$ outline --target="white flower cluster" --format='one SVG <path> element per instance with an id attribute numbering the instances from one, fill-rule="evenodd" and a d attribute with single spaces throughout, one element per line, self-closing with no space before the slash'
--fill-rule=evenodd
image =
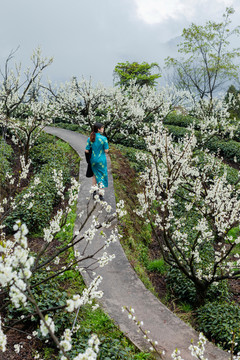
<path id="1" fill-rule="evenodd" d="M 29 160 L 26 164 L 24 156 L 20 156 L 21 170 L 20 176 L 20 180 L 25 179 L 26 179 L 28 174 L 31 163 L 31 160 Z"/>
<path id="2" fill-rule="evenodd" d="M 68 312 L 72 312 L 82 306 L 86 304 L 88 304 L 92 305 L 94 299 L 98 299 L 102 297 L 104 292 L 97 290 L 102 280 L 102 276 L 97 276 L 91 283 L 88 287 L 84 289 L 82 295 L 74 295 L 72 299 L 69 299 L 66 301 L 67 305 L 66 309 Z"/>
<path id="3" fill-rule="evenodd" d="M 79 190 L 80 188 L 80 184 L 75 178 L 71 178 L 71 186 L 68 193 L 69 193 L 69 197 L 68 204 L 69 209 L 73 206 L 78 197 Z"/>
<path id="4" fill-rule="evenodd" d="M 104 249 L 108 248 L 110 245 L 111 244 L 118 241 L 119 235 L 118 230 L 119 229 L 115 228 L 108 237 L 105 241 Z"/>
<path id="5" fill-rule="evenodd" d="M 48 242 L 49 243 L 53 240 L 54 236 L 55 233 L 59 232 L 61 228 L 60 225 L 63 214 L 63 212 L 61 208 L 60 210 L 58 210 L 56 215 L 54 217 L 50 222 L 50 226 L 48 228 L 44 228 L 44 241 Z"/>
<path id="6" fill-rule="evenodd" d="M 53 320 L 50 316 L 46 315 L 44 320 L 41 319 L 40 322 L 40 330 L 42 334 L 44 337 L 48 335 L 49 331 L 50 330 L 53 334 L 55 331 L 55 325 Z"/>
<path id="7" fill-rule="evenodd" d="M 104 267 L 105 266 L 111 261 L 114 259 L 115 259 L 115 254 L 111 255 L 110 255 L 105 252 L 104 252 L 102 256 L 98 258 L 98 262 L 100 267 Z"/>
<path id="8" fill-rule="evenodd" d="M 222 137 L 227 135 L 232 139 L 234 132 L 237 128 L 237 124 L 232 121 L 229 110 L 234 105 L 235 99 L 231 95 L 228 101 L 220 97 L 215 98 L 210 101 L 209 98 L 205 98 L 198 102 L 194 104 L 194 110 L 197 118 L 200 120 L 199 123 L 201 135 L 201 144 L 207 143 L 208 140 L 215 135 Z"/>
<path id="9" fill-rule="evenodd" d="M 3 353 L 4 352 L 6 351 L 7 337 L 3 332 L 2 329 L 2 321 L 0 316 L 0 349 Z"/>
<path id="10" fill-rule="evenodd" d="M 64 334 L 62 337 L 62 339 L 60 343 L 61 346 L 66 352 L 71 350 L 72 346 L 71 342 L 72 340 L 71 335 L 72 337 L 72 333 L 70 329 L 65 329 Z"/>
<path id="11" fill-rule="evenodd" d="M 206 340 L 205 336 L 201 333 L 199 335 L 199 340 L 197 344 L 198 345 L 190 345 L 189 348 L 190 352 L 191 350 L 191 355 L 192 355 L 194 359 L 203 360 L 209 360 L 204 356 L 205 350 Z M 185 360 L 181 357 L 181 353 L 180 350 L 176 349 L 175 350 L 171 356 L 173 360 Z M 239 355 L 234 356 L 234 355 L 228 360 L 238 360 L 240 359 Z"/>
<path id="12" fill-rule="evenodd" d="M 57 173 L 56 169 L 53 169 L 53 174 L 52 176 L 55 183 L 55 184 L 57 191 L 57 195 L 59 195 L 60 196 L 63 201 L 64 199 L 64 192 L 65 188 L 63 184 L 63 174 L 62 170 L 59 170 Z"/>
<path id="13" fill-rule="evenodd" d="M 32 274 L 31 267 L 34 262 L 34 258 L 29 255 L 29 250 L 26 237 L 28 230 L 25 224 L 21 224 L 21 221 L 17 221 L 14 226 L 14 230 L 17 231 L 14 235 L 14 240 L 5 240 L 1 247 L 2 256 L 0 258 L 0 283 L 1 287 L 9 286 L 10 288 L 9 295 L 12 302 L 17 309 L 21 303 L 26 303 L 27 298 L 24 293 L 26 290 L 26 280 L 30 278 Z"/>
<path id="14" fill-rule="evenodd" d="M 138 332 L 140 332 L 142 334 L 143 338 L 147 340 L 147 341 L 150 345 L 149 349 L 152 353 L 154 351 L 155 353 L 159 355 L 162 360 L 162 355 L 165 355 L 165 350 L 163 349 L 159 350 L 159 345 L 157 341 L 153 341 L 149 336 L 150 331 L 148 330 L 143 330 L 143 325 L 144 325 L 143 321 L 138 321 L 135 315 L 135 311 L 133 308 L 129 308 L 125 306 L 123 307 L 122 308 L 122 312 L 125 312 L 125 310 L 128 314 L 128 318 L 134 322 L 134 323 L 138 328 Z"/>
<path id="15" fill-rule="evenodd" d="M 205 337 L 201 332 L 199 335 L 199 340 L 197 344 L 198 345 L 190 345 L 189 350 L 191 351 L 191 355 L 196 358 L 202 360 L 208 360 L 204 357 L 205 347 L 206 341 L 207 341 Z"/>
<path id="16" fill-rule="evenodd" d="M 129 130 L 141 131 L 145 119 L 150 115 L 155 116 L 159 119 L 165 118 L 174 107 L 180 103 L 186 106 L 188 101 L 189 96 L 186 91 L 178 90 L 174 86 L 156 89 L 145 85 L 141 87 L 132 82 L 126 90 L 116 87 L 111 87 L 107 88 L 99 84 L 95 87 L 92 86 L 91 82 L 84 79 L 79 81 L 75 78 L 68 82 L 54 89 L 49 85 L 51 93 L 54 95 L 52 105 L 59 117 L 69 119 L 70 114 L 73 121 L 83 125 L 93 124 L 97 110 L 104 110 L 104 115 L 100 121 L 109 124 L 107 128 L 112 137 L 117 133 L 116 129 L 122 134 L 129 137 Z M 125 128 L 120 125 L 124 123 Z"/>
<path id="17" fill-rule="evenodd" d="M 116 204 L 117 209 L 116 207 L 116 212 L 120 218 L 126 215 L 127 213 L 125 209 L 124 211 L 124 202 L 125 201 L 121 200 Z"/>
<path id="18" fill-rule="evenodd" d="M 97 336 L 98 335 L 92 334 L 90 339 L 88 341 L 88 347 L 85 351 L 84 353 L 78 354 L 75 358 L 74 356 L 73 360 L 95 360 L 97 359 L 97 355 L 99 351 L 99 348 L 100 342 Z M 62 358 L 61 360 L 63 360 Z"/>
<path id="19" fill-rule="evenodd" d="M 143 192 L 138 194 L 139 206 L 136 212 L 140 216 L 146 218 L 146 222 L 150 221 L 155 227 L 164 232 L 162 251 L 170 261 L 186 272 L 191 280 L 200 280 L 204 283 L 208 282 L 219 281 L 221 277 L 216 269 L 219 269 L 223 276 L 233 276 L 240 265 L 240 258 L 238 254 L 231 257 L 231 251 L 240 241 L 240 236 L 235 239 L 228 235 L 228 231 L 240 224 L 240 191 L 236 185 L 232 185 L 227 182 L 226 173 L 222 173 L 220 162 L 216 157 L 207 153 L 203 154 L 203 158 L 195 155 L 194 151 L 197 145 L 197 140 L 193 133 L 186 136 L 183 140 L 176 143 L 164 128 L 162 123 L 156 120 L 151 126 L 151 130 L 147 125 L 143 128 L 146 145 L 148 152 L 143 153 L 139 152 L 137 156 L 146 166 L 144 171 L 140 176 L 141 183 L 145 186 Z M 188 210 L 198 214 L 198 222 L 192 226 L 191 234 L 187 231 L 185 225 L 189 216 Z M 176 213 L 179 198 L 187 211 L 177 218 Z M 207 266 L 203 265 L 206 258 L 208 251 L 210 261 Z M 219 239 L 216 247 L 216 239 Z M 208 247 L 204 246 L 207 242 Z"/>

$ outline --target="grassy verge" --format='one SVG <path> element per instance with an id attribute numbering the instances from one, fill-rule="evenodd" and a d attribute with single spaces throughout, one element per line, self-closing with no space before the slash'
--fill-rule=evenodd
<path id="1" fill-rule="evenodd" d="M 121 222 L 120 227 L 120 232 L 122 236 L 121 243 L 127 256 L 129 261 L 141 280 L 148 289 L 156 295 L 157 294 L 151 281 L 147 269 L 150 263 L 150 252 L 149 247 L 152 240 L 152 235 L 151 226 L 144 224 L 143 220 L 137 216 L 134 210 L 136 208 L 137 200 L 137 193 L 141 192 L 141 187 L 137 179 L 135 168 L 139 168 L 140 164 L 134 163 L 133 152 L 129 152 L 130 150 L 121 146 L 121 151 L 115 146 L 111 144 L 111 160 L 116 200 L 124 200 L 127 214 Z M 128 156 L 132 161 L 130 162 L 127 158 L 126 150 L 128 152 Z"/>

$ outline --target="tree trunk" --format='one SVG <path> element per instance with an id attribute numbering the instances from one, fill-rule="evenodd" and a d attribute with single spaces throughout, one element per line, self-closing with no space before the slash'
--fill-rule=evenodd
<path id="1" fill-rule="evenodd" d="M 204 305 L 206 300 L 206 297 L 209 285 L 208 283 L 195 283 L 196 295 L 196 297 L 195 304 L 197 308 Z"/>

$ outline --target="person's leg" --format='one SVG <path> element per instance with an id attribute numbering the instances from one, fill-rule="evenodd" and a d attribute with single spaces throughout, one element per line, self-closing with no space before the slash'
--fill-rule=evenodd
<path id="1" fill-rule="evenodd" d="M 99 191 L 99 197 L 102 202 L 104 200 L 104 196 L 105 190 L 103 183 L 102 182 L 98 184 L 100 190 Z"/>
<path id="2" fill-rule="evenodd" d="M 97 184 L 95 175 L 93 175 L 92 182 L 92 186 L 96 186 Z M 95 197 L 96 194 L 97 196 L 97 191 L 95 190 L 93 193 L 93 200 Z"/>
<path id="3" fill-rule="evenodd" d="M 94 174 L 92 180 L 92 184 L 93 186 L 97 185 L 96 178 Z"/>

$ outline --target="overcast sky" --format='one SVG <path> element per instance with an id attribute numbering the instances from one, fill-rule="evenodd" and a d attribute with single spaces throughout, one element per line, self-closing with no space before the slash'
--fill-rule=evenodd
<path id="1" fill-rule="evenodd" d="M 0 27 L 1 31 L 0 48 L 0 66 L 2 67 L 6 58 L 12 50 L 20 46 L 15 56 L 16 62 L 21 60 L 23 68 L 27 66 L 33 49 L 40 46 L 44 56 L 54 57 L 54 61 L 45 74 L 54 82 L 64 82 L 74 76 L 87 78 L 92 77 L 94 83 L 100 82 L 108 86 L 113 84 L 113 72 L 115 65 L 119 62 L 130 61 L 145 62 L 156 62 L 162 65 L 164 58 L 175 53 L 176 49 L 176 38 L 180 36 L 184 27 L 188 27 L 191 23 L 202 24 L 209 20 L 220 20 L 226 6 L 233 6 L 236 12 L 232 17 L 233 26 L 240 25 L 240 0 L 0 0 L 1 6 L 1 14 Z"/>

